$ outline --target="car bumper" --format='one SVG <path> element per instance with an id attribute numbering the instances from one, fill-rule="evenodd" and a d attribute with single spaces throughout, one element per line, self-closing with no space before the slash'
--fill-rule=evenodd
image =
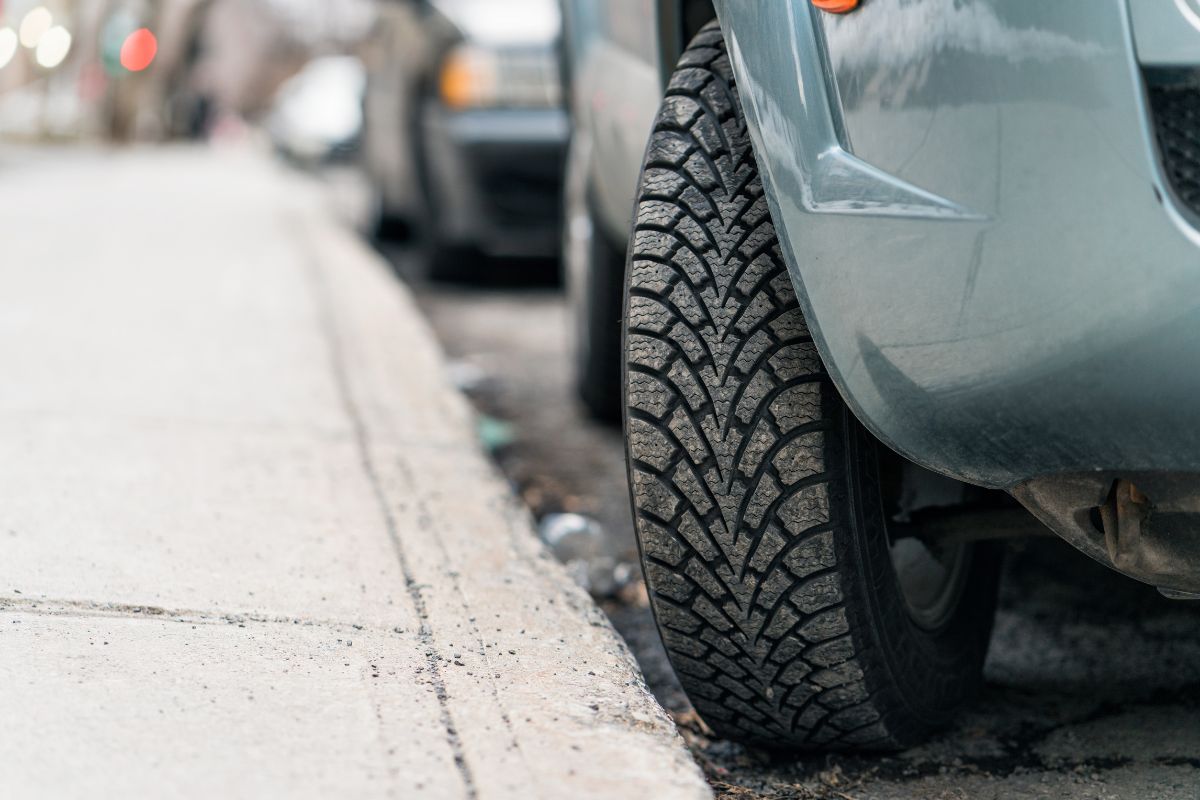
<path id="1" fill-rule="evenodd" d="M 1127 0 L 1069 0 L 1037 4 L 981 3 L 945 7 L 939 26 L 920 25 L 921 4 L 879 0 L 843 17 L 824 16 L 798 0 L 767 5 L 724 0 L 718 5 L 789 267 L 823 359 L 850 406 L 878 437 L 915 462 L 973 484 L 1012 490 L 1060 533 L 1104 560 L 1116 563 L 1096 517 L 1120 476 L 1177 475 L 1199 494 L 1200 465 L 1200 219 L 1181 199 L 1164 170 L 1148 96 L 1146 63 L 1139 62 Z M 1073 486 L 1063 502 L 1032 502 L 1028 488 Z M 1172 506 L 1190 505 L 1174 483 Z M 1200 54 L 1200 28 L 1188 30 Z M 1152 570 L 1126 569 L 1152 582 Z"/>
<path id="2" fill-rule="evenodd" d="M 432 103 L 427 108 L 422 121 L 433 218 L 441 242 L 476 247 L 488 254 L 500 256 L 552 256 L 560 247 L 561 210 L 561 186 L 568 129 L 566 114 L 562 109 L 495 109 L 454 112 Z"/>

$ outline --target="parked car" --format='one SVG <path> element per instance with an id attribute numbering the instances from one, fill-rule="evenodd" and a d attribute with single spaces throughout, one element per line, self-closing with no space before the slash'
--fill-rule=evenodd
<path id="1" fill-rule="evenodd" d="M 1048 528 L 1090 556 L 1175 597 L 1200 597 L 1200 262 L 1200 6 L 1192 0 L 1062 0 L 1052 3 L 939 0 L 691 0 L 564 0 L 567 66 L 574 124 L 567 181 L 569 275 L 584 338 L 580 370 L 584 393 L 623 409 L 634 511 L 652 607 L 675 669 L 701 715 L 720 734 L 778 747 L 889 748 L 909 745 L 948 720 L 978 687 L 994 611 L 1000 555 L 995 538 Z"/>
<path id="2" fill-rule="evenodd" d="M 425 242 L 434 273 L 453 268 L 458 254 L 466 248 L 497 256 L 555 256 L 560 244 L 562 162 L 568 133 L 557 59 L 560 13 L 553 0 L 392 0 L 381 4 L 379 21 L 368 55 L 365 162 L 377 190 L 381 215 L 385 220 L 401 220 Z"/>

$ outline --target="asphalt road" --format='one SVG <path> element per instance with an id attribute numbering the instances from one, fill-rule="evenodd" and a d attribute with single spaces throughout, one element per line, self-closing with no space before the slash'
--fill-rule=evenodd
<path id="1" fill-rule="evenodd" d="M 1051 537 L 1011 547 L 982 696 L 953 729 L 921 747 L 886 757 L 811 756 L 797 759 L 758 752 L 710 737 L 680 692 L 658 641 L 639 582 L 600 600 L 640 662 L 653 691 L 673 715 L 720 798 L 1200 798 L 1200 605 L 1164 600 L 1152 589 L 1114 575 Z M 561 293 L 545 282 L 554 270 L 544 264 L 480 263 L 478 284 L 436 285 L 421 281 L 415 260 L 401 248 L 388 253 L 416 294 L 453 361 L 452 366 L 484 414 L 508 423 L 496 456 L 502 468 L 538 516 L 563 509 L 590 514 L 603 524 L 613 551 L 631 563 L 635 558 L 619 431 L 589 422 L 570 393 L 566 311 Z"/>

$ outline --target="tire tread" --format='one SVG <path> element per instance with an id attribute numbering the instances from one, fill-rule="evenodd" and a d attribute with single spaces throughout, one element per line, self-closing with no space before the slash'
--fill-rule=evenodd
<path id="1" fill-rule="evenodd" d="M 635 516 L 651 602 L 670 658 L 696 708 L 719 734 L 780 747 L 889 748 L 899 743 L 895 696 L 888 686 L 868 687 L 872 637 L 857 633 L 844 570 L 845 549 L 836 544 L 846 523 L 833 507 L 842 473 L 826 456 L 828 438 L 838 434 L 827 412 L 836 398 L 799 309 L 779 248 L 719 28 L 709 25 L 696 37 L 671 81 L 647 151 L 630 254 L 627 320 L 627 436 Z"/>

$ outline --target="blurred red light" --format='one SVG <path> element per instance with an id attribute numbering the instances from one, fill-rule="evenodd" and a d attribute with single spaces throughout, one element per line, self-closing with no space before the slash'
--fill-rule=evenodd
<path id="1" fill-rule="evenodd" d="M 147 28 L 140 28 L 129 34 L 124 41 L 120 50 L 120 63 L 126 69 L 132 72 L 142 71 L 151 64 L 157 54 L 157 40 L 153 33 Z"/>

